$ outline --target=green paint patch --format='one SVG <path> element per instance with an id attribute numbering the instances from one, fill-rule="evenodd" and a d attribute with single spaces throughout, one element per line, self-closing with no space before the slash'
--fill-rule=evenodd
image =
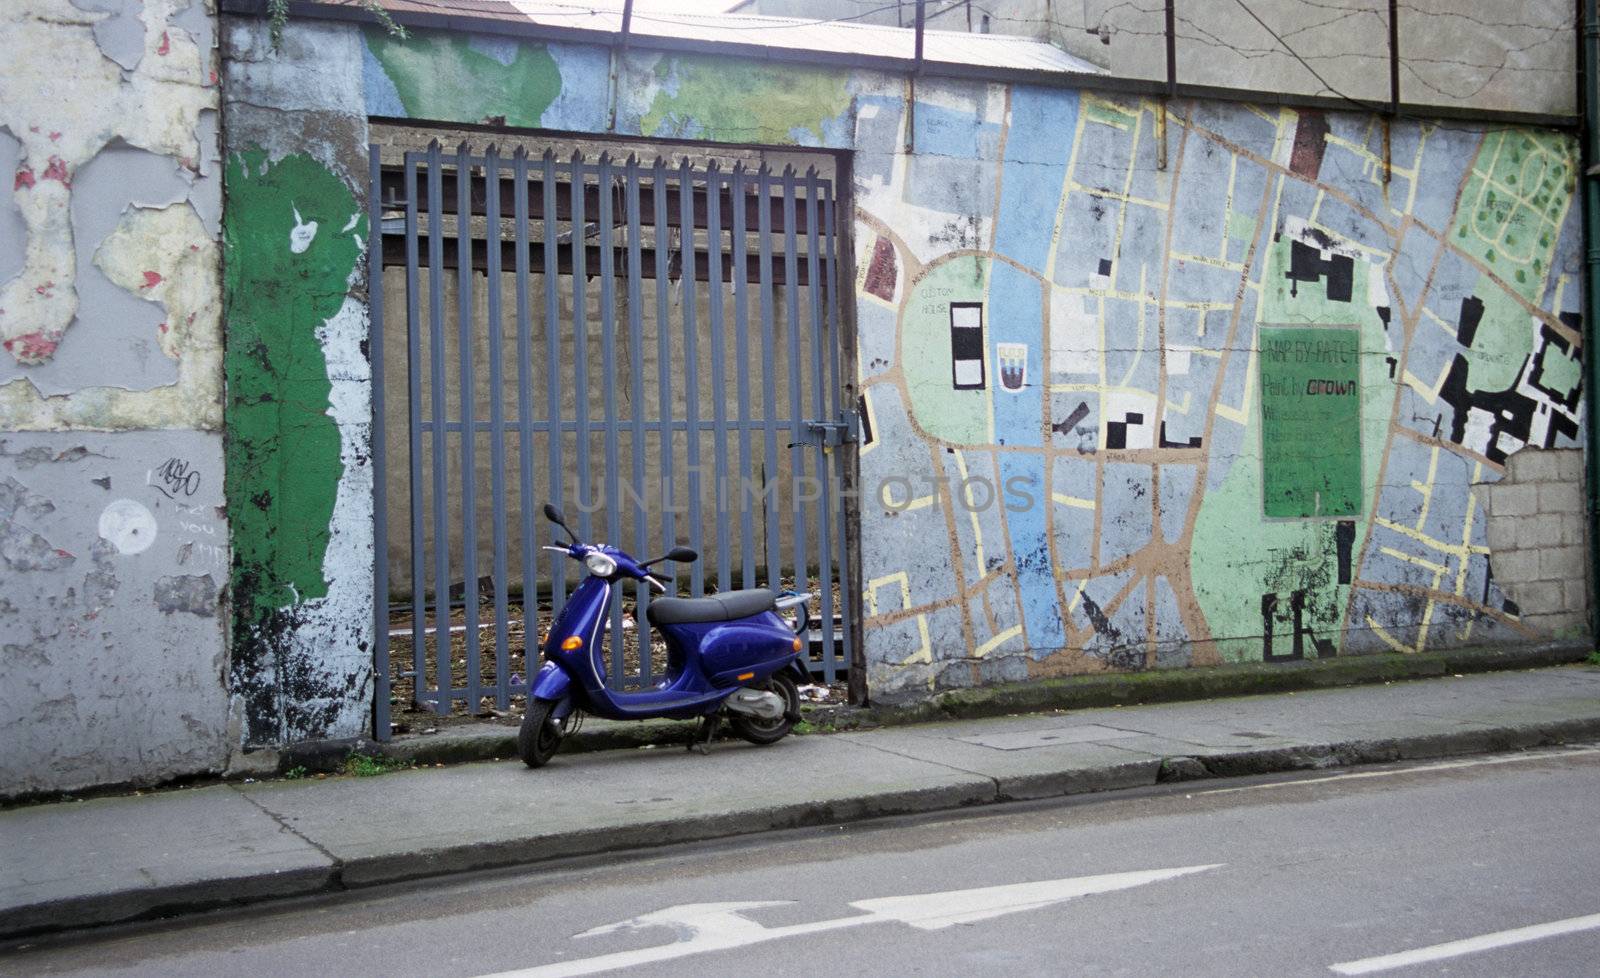
<path id="1" fill-rule="evenodd" d="M 986 303 L 989 259 L 965 254 L 934 267 L 912 288 L 905 303 L 901 323 L 901 356 L 912 416 L 929 436 L 956 444 L 991 444 L 991 408 L 990 389 L 956 389 L 951 316 L 951 303 Z M 988 348 L 988 324 L 985 310 L 983 349 Z M 991 386 L 996 378 L 985 377 Z"/>
<path id="2" fill-rule="evenodd" d="M 1293 648 L 1293 594 L 1301 592 L 1303 627 L 1318 639 L 1333 641 L 1336 651 L 1343 646 L 1341 623 L 1351 586 L 1338 583 L 1337 520 L 1272 519 L 1266 516 L 1259 410 L 1246 412 L 1246 431 L 1237 451 L 1211 457 L 1213 471 L 1227 470 L 1221 484 L 1205 492 L 1196 520 L 1190 555 L 1191 578 L 1196 597 L 1223 658 L 1230 662 L 1260 661 L 1263 657 L 1264 595 L 1274 595 L 1271 625 L 1275 655 Z M 1396 382 L 1387 375 L 1385 330 L 1374 309 L 1366 304 L 1329 302 L 1322 284 L 1299 282 L 1298 295 L 1291 295 L 1284 276 L 1289 267 L 1289 236 L 1267 248 L 1261 319 L 1271 322 L 1312 323 L 1359 327 L 1360 470 L 1363 475 L 1362 507 L 1353 520 L 1356 541 L 1364 540 L 1377 496 L 1376 479 L 1387 437 Z M 1355 262 L 1352 296 L 1367 295 L 1366 262 Z"/>
<path id="3" fill-rule="evenodd" d="M 1581 365 L 1578 360 L 1561 352 L 1555 345 L 1546 346 L 1541 362 L 1541 374 L 1538 382 L 1544 387 L 1563 394 L 1578 388 L 1581 378 Z"/>
<path id="4" fill-rule="evenodd" d="M 642 135 L 696 138 L 732 142 L 825 143 L 825 124 L 844 115 L 850 104 L 846 73 L 785 63 L 773 65 L 725 59 L 679 57 L 661 59 L 654 71 L 659 90 L 650 108 L 639 121 Z"/>
<path id="5" fill-rule="evenodd" d="M 1474 293 L 1484 304 L 1484 312 L 1470 348 L 1463 352 L 1468 364 L 1467 387 L 1475 391 L 1500 391 L 1510 388 L 1534 347 L 1536 326 L 1531 316 L 1515 298 L 1487 277 L 1482 275 L 1474 287 Z"/>
<path id="6" fill-rule="evenodd" d="M 562 84 L 559 68 L 543 44 L 496 42 L 516 54 L 509 63 L 473 48 L 470 37 L 455 33 L 416 31 L 408 41 L 397 40 L 377 26 L 366 29 L 366 44 L 393 84 L 409 117 L 480 124 L 488 118 L 503 116 L 508 126 L 537 127 L 546 108 L 560 95 Z"/>
<path id="7" fill-rule="evenodd" d="M 1355 329 L 1261 327 L 1259 354 L 1263 455 L 1263 496 L 1265 516 L 1279 518 L 1353 516 L 1361 511 L 1361 449 L 1360 445 L 1359 334 Z"/>
<path id="8" fill-rule="evenodd" d="M 1462 249 L 1493 267 L 1496 274 L 1510 280 L 1516 292 L 1529 301 L 1537 301 L 1544 287 L 1544 270 L 1549 267 L 1554 242 L 1570 203 L 1576 168 L 1576 146 L 1572 139 L 1562 134 L 1529 130 L 1503 130 L 1486 135 L 1479 149 L 1457 211 L 1454 228 L 1455 240 Z"/>
<path id="9" fill-rule="evenodd" d="M 227 496 L 233 533 L 235 613 L 244 621 L 328 592 L 322 568 L 338 484 L 343 474 L 339 431 L 328 413 L 332 389 L 318 329 L 342 307 L 367 228 L 351 190 L 323 165 L 302 154 L 269 163 L 265 153 L 257 150 L 230 157 L 225 173 L 228 207 L 224 230 L 225 266 L 224 290 L 228 339 L 226 357 Z"/>
<path id="10" fill-rule="evenodd" d="M 1085 97 L 1082 102 L 1088 120 L 1123 130 L 1130 128 L 1137 120 L 1137 113 L 1115 103 L 1096 97 Z"/>

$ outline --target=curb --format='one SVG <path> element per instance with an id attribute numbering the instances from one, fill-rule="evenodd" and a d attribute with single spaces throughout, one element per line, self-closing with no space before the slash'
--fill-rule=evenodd
<path id="1" fill-rule="evenodd" d="M 131 922 L 195 912 L 238 907 L 267 900 L 316 895 L 479 870 L 536 865 L 561 859 L 615 852 L 644 852 L 670 845 L 736 837 L 770 831 L 841 824 L 891 816 L 963 810 L 1017 801 L 1067 797 L 1184 781 L 1210 780 L 1529 749 L 1600 740 L 1600 715 L 1513 727 L 1491 727 L 1412 737 L 1256 749 L 1197 757 L 1184 755 L 1007 778 L 973 775 L 962 782 L 923 789 L 891 791 L 842 801 L 791 804 L 706 817 L 669 820 L 486 843 L 471 843 L 401 856 L 385 855 L 272 874 L 256 874 L 58 900 L 10 911 L 0 926 L 0 940 L 10 940 L 68 929 Z"/>
<path id="2" fill-rule="evenodd" d="M 952 690 L 916 703 L 855 707 L 842 704 L 808 704 L 801 707 L 806 722 L 829 733 L 889 726 L 1074 709 L 1086 709 L 1243 696 L 1437 678 L 1450 675 L 1549 667 L 1583 662 L 1594 649 L 1589 642 L 1554 642 L 1505 648 L 1474 648 L 1415 654 L 1386 653 L 1284 663 L 1256 663 L 1103 675 L 1085 675 Z M 287 750 L 279 770 L 299 764 L 314 770 L 336 770 L 352 750 L 423 765 L 459 763 L 516 757 L 516 728 L 485 723 L 421 735 L 406 735 L 385 743 L 347 742 L 337 751 L 316 756 Z M 683 743 L 692 727 L 689 721 L 593 721 L 561 744 L 563 754 Z"/>

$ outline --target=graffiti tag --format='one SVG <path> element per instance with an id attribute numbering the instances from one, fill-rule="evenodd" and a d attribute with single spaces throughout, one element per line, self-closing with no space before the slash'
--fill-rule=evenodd
<path id="1" fill-rule="evenodd" d="M 198 491 L 201 483 L 201 474 L 186 460 L 174 457 L 168 459 L 147 475 L 147 482 L 169 499 L 175 499 L 191 497 Z"/>

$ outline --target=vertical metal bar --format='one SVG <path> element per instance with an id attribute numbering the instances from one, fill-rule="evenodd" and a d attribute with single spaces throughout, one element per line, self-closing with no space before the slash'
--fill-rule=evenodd
<path id="1" fill-rule="evenodd" d="M 1166 98 L 1172 99 L 1177 97 L 1177 72 L 1175 22 L 1175 0 L 1165 0 L 1164 9 L 1165 56 L 1166 66 Z"/>
<path id="2" fill-rule="evenodd" d="M 606 542 L 620 546 L 618 431 L 616 388 L 616 364 L 614 256 L 613 168 L 609 155 L 603 152 L 598 161 L 599 276 L 601 283 L 601 310 L 605 427 L 604 433 L 605 474 Z M 611 592 L 609 641 L 612 663 L 611 671 L 612 685 L 622 687 L 624 678 L 623 588 L 617 587 Z"/>
<path id="3" fill-rule="evenodd" d="M 832 375 L 829 387 L 832 418 L 843 422 L 846 410 L 855 406 L 842 401 L 849 384 L 844 373 L 843 311 L 840 306 L 846 299 L 839 286 L 838 253 L 839 241 L 836 231 L 836 212 L 832 181 L 825 187 L 824 206 L 824 231 L 826 242 L 822 253 L 826 267 L 825 284 L 827 291 L 825 306 L 827 320 L 829 353 L 832 363 Z M 842 608 L 837 609 L 844 623 L 842 631 L 843 658 L 848 668 L 854 669 L 854 611 L 858 598 L 851 585 L 852 575 L 851 556 L 849 552 L 849 514 L 844 482 L 847 476 L 847 452 L 854 452 L 848 441 L 834 456 L 831 476 L 837 476 L 840 491 L 837 504 L 832 507 L 829 518 L 837 519 L 836 554 Z M 852 688 L 865 689 L 865 676 L 859 673 L 853 675 Z M 824 623 L 831 631 L 833 623 L 829 620 Z"/>
<path id="4" fill-rule="evenodd" d="M 641 229 L 639 167 L 636 157 L 630 155 L 626 168 L 627 250 L 628 290 L 627 295 L 630 345 L 631 389 L 630 406 L 632 425 L 632 483 L 635 491 L 634 514 L 634 549 L 639 559 L 648 559 L 648 508 L 643 502 L 648 496 L 645 486 L 644 441 L 645 393 L 643 367 L 644 344 L 641 303 Z M 652 684 L 651 642 L 647 616 L 650 594 L 649 586 L 635 583 L 635 626 L 640 666 L 640 684 L 647 688 Z"/>
<path id="5" fill-rule="evenodd" d="M 829 414 L 825 396 L 826 378 L 826 360 L 822 350 L 827 337 L 822 303 L 825 299 L 821 286 L 823 276 L 820 249 L 818 196 L 820 187 L 815 168 L 811 167 L 806 172 L 806 212 L 808 291 L 810 310 L 813 410 L 817 419 L 837 421 L 836 417 Z M 837 663 L 833 629 L 834 604 L 832 590 L 832 512 L 834 489 L 830 462 L 835 451 L 824 442 L 816 458 L 816 473 L 821 485 L 819 507 L 817 511 L 820 602 L 823 642 L 823 678 L 831 684 L 836 679 Z"/>
<path id="6" fill-rule="evenodd" d="M 593 540 L 591 514 L 592 508 L 588 374 L 588 338 L 586 249 L 587 233 L 585 209 L 585 168 L 581 152 L 575 151 L 572 158 L 569 192 L 571 215 L 570 221 L 571 287 L 573 304 L 574 390 L 577 435 L 575 448 L 578 483 L 578 518 L 580 539 L 587 543 Z"/>
<path id="7" fill-rule="evenodd" d="M 794 573 L 795 589 L 804 592 L 809 585 L 807 508 L 802 501 L 801 487 L 806 477 L 809 432 L 805 424 L 803 404 L 804 362 L 801 355 L 800 334 L 802 327 L 799 310 L 799 261 L 796 231 L 796 180 L 793 165 L 786 165 L 783 174 L 783 199 L 786 330 L 788 353 L 787 378 L 791 431 L 791 495 Z"/>
<path id="8" fill-rule="evenodd" d="M 653 167 L 653 211 L 655 230 L 655 243 L 657 314 L 659 458 L 661 485 L 663 552 L 675 545 L 675 507 L 673 479 L 673 432 L 672 427 L 670 315 L 669 251 L 670 239 L 667 199 L 667 173 L 665 161 L 658 157 Z M 676 593 L 677 574 L 676 563 L 666 562 L 671 583 L 669 593 Z"/>
<path id="9" fill-rule="evenodd" d="M 750 379 L 748 342 L 746 174 L 742 163 L 737 163 L 733 168 L 730 192 L 732 207 L 732 279 L 734 298 L 735 340 L 740 459 L 738 490 L 741 542 L 742 588 L 755 587 L 755 549 L 751 498 L 746 488 L 753 469 L 750 424 Z"/>
<path id="10" fill-rule="evenodd" d="M 461 461 L 463 492 L 461 511 L 463 548 L 463 590 L 468 713 L 474 715 L 481 710 L 478 620 L 479 601 L 477 569 L 475 444 L 476 440 L 473 303 L 473 274 L 471 220 L 471 159 L 466 144 L 459 144 L 456 162 L 457 203 L 457 294 L 461 440 Z M 447 659 L 450 648 L 449 634 L 443 632 L 440 656 Z"/>
<path id="11" fill-rule="evenodd" d="M 684 395 L 687 425 L 686 440 L 686 470 L 688 489 L 685 499 L 687 505 L 686 518 L 689 530 L 689 546 L 698 552 L 702 547 L 699 407 L 700 387 L 698 377 L 696 287 L 696 251 L 694 233 L 694 174 L 686 156 L 680 163 L 679 176 L 681 280 L 681 305 L 685 339 L 685 382 Z M 698 598 L 704 594 L 704 562 L 697 560 L 690 565 L 691 595 Z"/>
<path id="12" fill-rule="evenodd" d="M 426 682 L 426 564 L 422 461 L 422 420 L 423 402 L 421 376 L 422 365 L 420 331 L 421 327 L 418 217 L 417 154 L 405 153 L 404 163 L 407 335 L 408 413 L 408 465 L 412 603 L 413 704 L 422 705 L 421 693 Z"/>
<path id="13" fill-rule="evenodd" d="M 714 483 L 717 548 L 717 590 L 723 592 L 730 589 L 729 514 L 727 495 L 728 480 L 724 326 L 723 319 L 723 257 L 720 200 L 724 177 L 713 160 L 707 167 L 707 218 L 708 306 L 712 348 L 711 381 L 714 433 Z"/>
<path id="14" fill-rule="evenodd" d="M 1398 0 L 1389 0 L 1388 9 L 1389 73 L 1390 89 L 1389 114 L 1392 118 L 1398 116 L 1400 101 L 1400 65 L 1398 19 Z"/>
<path id="15" fill-rule="evenodd" d="M 518 406 L 519 496 L 522 566 L 521 588 L 523 623 L 523 683 L 507 687 L 512 693 L 531 688 L 531 673 L 537 662 L 537 647 L 529 648 L 530 639 L 536 643 L 539 632 L 537 554 L 535 543 L 535 513 L 538 508 L 533 497 L 533 467 L 531 325 L 528 293 L 529 263 L 528 223 L 529 219 L 528 183 L 529 175 L 526 149 L 519 146 L 513 158 L 512 169 L 515 182 L 513 197 L 513 216 L 515 227 L 515 264 Z"/>
<path id="16" fill-rule="evenodd" d="M 383 300 L 382 177 L 380 148 L 373 144 L 369 149 L 369 219 L 367 279 L 369 298 L 369 346 L 371 361 L 371 441 L 373 485 L 374 581 L 373 615 L 374 631 L 374 739 L 386 742 L 390 736 L 389 594 L 386 431 L 385 418 Z"/>
<path id="17" fill-rule="evenodd" d="M 781 589 L 779 528 L 777 518 L 776 495 L 780 489 L 776 481 L 777 460 L 776 429 L 778 414 L 775 403 L 774 352 L 775 342 L 773 316 L 772 277 L 771 178 L 769 167 L 763 163 L 758 172 L 758 229 L 760 293 L 759 305 L 762 322 L 762 340 L 763 426 L 765 438 L 765 469 L 763 475 L 762 494 L 765 525 L 767 588 Z"/>
<path id="18" fill-rule="evenodd" d="M 485 200 L 487 240 L 486 284 L 487 290 L 486 327 L 490 376 L 491 469 L 493 534 L 493 576 L 495 619 L 495 707 L 503 712 L 509 705 L 509 675 L 507 514 L 506 510 L 504 388 L 502 345 L 503 335 L 501 300 L 501 207 L 499 185 L 501 162 L 496 146 L 485 149 Z"/>
<path id="19" fill-rule="evenodd" d="M 546 355 L 545 378 L 547 398 L 547 473 L 550 501 L 558 509 L 562 508 L 563 496 L 561 378 L 563 370 L 560 349 L 561 326 L 558 292 L 559 277 L 556 166 L 553 151 L 547 149 L 543 157 L 542 203 L 544 218 L 544 262 Z M 553 616 L 559 615 L 566 598 L 566 561 L 555 558 L 552 562 L 551 600 Z M 556 529 L 551 526 L 546 528 L 554 540 Z"/>
<path id="20" fill-rule="evenodd" d="M 430 309 L 429 338 L 431 453 L 430 464 L 431 470 L 435 576 L 434 585 L 434 637 L 436 686 L 435 713 L 449 713 L 451 702 L 451 657 L 449 653 L 450 602 L 449 597 L 449 529 L 446 521 L 447 481 L 446 457 L 447 393 L 445 370 L 443 292 L 444 288 L 443 251 L 441 151 L 436 140 L 428 149 L 429 292 Z"/>

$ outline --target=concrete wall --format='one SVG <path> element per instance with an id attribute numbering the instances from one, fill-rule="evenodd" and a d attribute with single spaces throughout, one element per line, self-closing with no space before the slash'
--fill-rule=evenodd
<path id="1" fill-rule="evenodd" d="M 1257 2 L 1246 8 L 1234 0 L 1183 0 L 1175 5 L 1177 72 L 1180 82 L 1296 95 L 1320 95 L 1383 104 L 1389 100 L 1388 3 L 1384 0 L 1345 0 L 1339 3 Z M 1401 101 L 1421 105 L 1572 115 L 1576 113 L 1574 82 L 1576 38 L 1574 4 L 1559 0 L 1507 3 L 1495 0 L 1425 0 L 1400 5 Z M 987 0 L 972 6 L 971 30 L 981 30 L 986 10 L 991 31 L 1044 39 L 1121 77 L 1166 80 L 1164 7 L 1160 3 L 1134 4 L 1116 0 Z M 851 17 L 867 23 L 897 24 L 894 5 L 866 5 L 847 0 L 752 0 L 742 12 L 813 19 Z M 928 26 L 944 30 L 968 30 L 968 11 L 959 3 Z M 907 2 L 897 22 L 912 25 L 914 5 Z"/>
<path id="2" fill-rule="evenodd" d="M 229 525 L 222 508 L 221 364 L 215 19 L 211 3 L 167 0 L 23 0 L 0 9 L 0 52 L 5 94 L 0 100 L 0 170 L 15 176 L 0 213 L 0 484 L 0 656 L 7 682 L 0 698 L 0 797 L 120 782 L 149 782 L 224 766 L 229 743 L 223 620 Z"/>
<path id="3" fill-rule="evenodd" d="M 1548 451 L 1581 449 L 1579 230 L 1572 194 L 1577 148 L 1567 134 L 1524 128 L 1410 121 L 1393 127 L 1387 171 L 1379 117 L 1189 100 L 1168 107 L 1162 155 L 1159 104 L 1062 89 L 927 81 L 918 86 L 917 146 L 905 153 L 905 79 L 873 73 L 807 69 L 632 50 L 623 68 L 617 131 L 641 136 L 833 147 L 854 151 L 856 384 L 866 400 L 870 435 L 860 448 L 862 594 L 870 684 L 877 699 L 912 699 L 938 689 L 1043 676 L 1536 641 L 1565 635 L 1588 599 L 1575 588 L 1526 613 L 1496 568 L 1516 552 L 1491 539 L 1490 487 Z M 316 47 L 318 66 L 363 61 L 366 112 L 461 123 L 504 115 L 511 124 L 580 133 L 606 128 L 604 49 L 426 33 L 405 44 L 343 26 L 300 24 L 289 43 Z M 343 216 L 360 185 L 349 161 L 361 126 L 344 107 L 324 123 L 259 126 L 282 160 L 308 154 L 339 176 Z M 354 640 L 311 642 L 324 626 L 287 617 L 257 620 L 332 678 L 363 688 Z M 314 376 L 359 327 L 310 316 L 316 348 L 303 350 Z M 276 471 L 305 455 L 284 442 L 258 441 L 246 471 Z M 359 272 L 349 288 L 282 291 L 278 304 L 315 291 L 358 324 Z M 360 494 L 366 474 L 349 461 L 317 485 Z M 332 212 L 283 216 L 268 240 L 281 241 L 303 220 L 342 226 Z M 1565 522 L 1555 569 L 1581 541 Z M 1554 480 L 1571 495 L 1571 465 L 1557 461 Z M 363 552 L 351 546 L 344 568 L 364 574 Z M 264 104 L 240 82 L 239 101 Z M 343 78 L 317 91 L 349 93 Z"/>

